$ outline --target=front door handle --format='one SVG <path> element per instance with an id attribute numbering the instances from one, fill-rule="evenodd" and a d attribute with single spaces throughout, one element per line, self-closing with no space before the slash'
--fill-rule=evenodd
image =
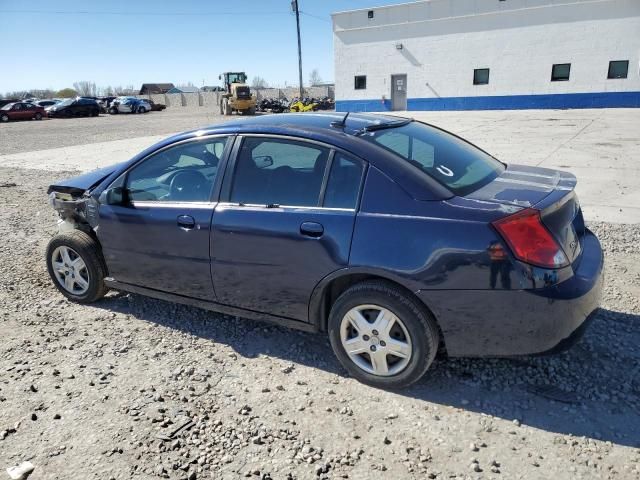
<path id="1" fill-rule="evenodd" d="M 177 217 L 177 223 L 180 228 L 187 229 L 192 229 L 194 228 L 196 224 L 195 220 L 192 216 L 188 215 L 181 215 Z"/>
<path id="2" fill-rule="evenodd" d="M 322 224 L 315 222 L 303 222 L 300 226 L 300 233 L 303 235 L 315 238 L 319 238 L 323 235 L 324 231 Z"/>

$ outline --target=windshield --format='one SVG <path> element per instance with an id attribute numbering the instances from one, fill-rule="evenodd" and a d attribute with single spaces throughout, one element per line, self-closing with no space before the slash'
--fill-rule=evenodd
<path id="1" fill-rule="evenodd" d="M 4 105 L 0 110 L 10 110 L 14 104 L 15 103 L 11 103 Z"/>
<path id="2" fill-rule="evenodd" d="M 74 99 L 67 99 L 55 105 L 60 106 L 66 106 L 71 105 L 74 101 Z"/>
<path id="3" fill-rule="evenodd" d="M 364 133 L 361 137 L 378 145 L 399 156 L 442 184 L 456 195 L 463 196 L 477 189 L 490 182 L 503 172 L 505 167 L 502 163 L 473 145 L 453 135 L 415 120 L 405 125 L 393 128 L 381 129 Z"/>

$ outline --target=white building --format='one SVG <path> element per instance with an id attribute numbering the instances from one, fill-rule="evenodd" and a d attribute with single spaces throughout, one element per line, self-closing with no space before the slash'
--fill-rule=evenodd
<path id="1" fill-rule="evenodd" d="M 429 0 L 333 14 L 336 109 L 341 111 L 511 109 L 542 108 L 640 107 L 640 0 Z"/>

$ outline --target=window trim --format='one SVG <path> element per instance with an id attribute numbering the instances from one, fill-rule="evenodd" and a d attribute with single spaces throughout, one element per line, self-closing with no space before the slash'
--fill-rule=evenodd
<path id="1" fill-rule="evenodd" d="M 214 138 L 227 137 L 227 141 L 219 163 L 218 170 L 209 200 L 204 202 L 186 202 L 149 200 L 137 201 L 128 201 L 121 206 L 128 207 L 143 206 L 147 207 L 156 206 L 165 207 L 191 205 L 201 205 L 205 204 L 210 205 L 217 203 L 224 176 L 231 152 L 231 150 L 235 143 L 236 137 L 234 133 L 216 133 L 214 134 L 196 137 L 192 137 L 163 146 L 149 153 L 132 164 L 105 187 L 101 193 L 113 187 L 117 182 L 122 181 L 126 187 L 130 171 L 157 154 L 174 147 L 188 143 L 205 142 Z"/>
<path id="2" fill-rule="evenodd" d="M 354 90 L 366 90 L 367 88 L 367 75 L 355 75 L 354 78 Z M 357 84 L 357 80 L 360 78 L 364 78 L 364 86 L 359 88 Z"/>
<path id="3" fill-rule="evenodd" d="M 610 59 L 608 68 L 607 79 L 619 80 L 626 79 L 628 78 L 629 70 L 629 60 L 611 60 Z M 617 77 L 615 76 L 611 76 L 611 72 L 612 64 L 615 63 L 626 63 L 626 71 L 624 76 Z"/>
<path id="4" fill-rule="evenodd" d="M 326 166 L 318 202 L 316 206 L 279 205 L 279 209 L 287 209 L 291 208 L 298 209 L 337 211 L 359 211 L 361 201 L 366 177 L 369 166 L 369 162 L 352 153 L 334 145 L 318 140 L 295 136 L 270 133 L 244 133 L 236 135 L 233 147 L 226 164 L 218 202 L 221 204 L 236 207 L 240 205 L 236 202 L 231 202 L 230 197 L 233 184 L 238 156 L 242 143 L 247 138 L 254 137 L 293 141 L 303 143 L 307 143 L 328 149 L 330 151 Z M 364 167 L 358 193 L 358 202 L 355 209 L 323 207 L 324 197 L 332 163 L 336 153 L 341 153 L 346 156 L 351 157 L 363 163 Z M 258 207 L 268 210 L 275 210 L 262 204 L 242 204 L 248 207 Z"/>
<path id="5" fill-rule="evenodd" d="M 490 68 L 477 68 L 475 69 L 474 70 L 473 81 L 473 85 L 488 85 L 490 81 Z M 487 70 L 487 81 L 485 82 L 476 82 L 476 72 L 483 71 Z"/>
<path id="6" fill-rule="evenodd" d="M 571 68 L 571 63 L 560 63 L 558 64 L 552 64 L 551 78 L 550 82 L 563 81 L 568 81 L 570 80 Z M 569 70 L 567 77 L 568 78 L 554 78 L 554 69 L 557 67 L 563 66 L 567 66 L 568 64 Z"/>

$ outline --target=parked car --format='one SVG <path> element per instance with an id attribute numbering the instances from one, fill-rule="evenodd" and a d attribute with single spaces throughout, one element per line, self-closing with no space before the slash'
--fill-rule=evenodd
<path id="1" fill-rule="evenodd" d="M 68 99 L 47 108 L 47 113 L 49 117 L 63 117 L 86 116 L 98 116 L 100 112 L 100 108 L 97 102 L 92 99 L 79 97 L 72 99 Z"/>
<path id="2" fill-rule="evenodd" d="M 151 111 L 152 107 L 147 99 L 141 99 L 134 97 L 129 96 L 125 97 L 118 97 L 112 102 L 108 112 L 112 114 L 123 113 L 146 113 Z"/>
<path id="3" fill-rule="evenodd" d="M 151 107 L 151 111 L 161 111 L 167 108 L 165 104 L 156 103 L 152 100 L 151 99 L 147 100 Z"/>
<path id="4" fill-rule="evenodd" d="M 35 102 L 35 104 L 44 108 L 52 106 L 57 104 L 61 102 L 60 100 L 50 99 L 46 99 Z"/>
<path id="5" fill-rule="evenodd" d="M 31 119 L 40 120 L 46 115 L 45 109 L 32 103 L 22 102 L 18 102 L 16 103 L 9 103 L 0 108 L 0 121 L 4 123 L 10 120 L 27 120 Z"/>
<path id="6" fill-rule="evenodd" d="M 21 101 L 18 99 L 0 99 L 0 107 L 2 107 L 10 103 L 14 103 L 19 102 Z"/>
<path id="7" fill-rule="evenodd" d="M 387 388 L 408 386 L 427 371 L 439 350 L 451 356 L 497 356 L 528 355 L 561 350 L 577 340 L 598 309 L 603 285 L 603 253 L 597 237 L 586 227 L 575 191 L 576 179 L 572 174 L 544 168 L 505 164 L 466 141 L 439 128 L 409 119 L 383 115 L 310 113 L 253 117 L 172 136 L 125 162 L 53 184 L 47 189 L 61 218 L 60 231 L 48 244 L 46 259 L 52 282 L 68 299 L 83 303 L 96 302 L 111 288 L 302 329 L 327 333 L 336 356 L 350 374 L 364 383 Z"/>

